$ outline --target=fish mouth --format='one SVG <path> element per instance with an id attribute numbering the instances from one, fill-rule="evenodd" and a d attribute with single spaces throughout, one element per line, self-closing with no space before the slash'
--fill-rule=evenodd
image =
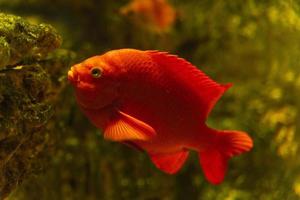
<path id="1" fill-rule="evenodd" d="M 77 82 L 78 80 L 78 75 L 74 67 L 70 67 L 72 68 L 68 71 L 68 78 L 69 82 L 73 84 Z"/>

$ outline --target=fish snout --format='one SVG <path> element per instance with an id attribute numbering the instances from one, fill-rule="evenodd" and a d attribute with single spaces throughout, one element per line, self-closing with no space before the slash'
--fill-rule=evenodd
<path id="1" fill-rule="evenodd" d="M 76 79 L 77 73 L 74 67 L 70 67 L 72 68 L 68 71 L 68 78 L 69 82 L 74 84 L 76 82 L 77 78 Z"/>

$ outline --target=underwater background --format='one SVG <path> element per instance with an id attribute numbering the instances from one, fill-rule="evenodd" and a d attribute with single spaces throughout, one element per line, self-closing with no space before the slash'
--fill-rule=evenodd
<path id="1" fill-rule="evenodd" d="M 300 199 L 300 65 L 300 2 L 296 0 L 234 0 L 230 1 L 216 0 L 120 0 L 116 1 L 104 0 L 0 0 L 0 199 L 19 200 L 50 200 L 103 199 L 180 200 L 184 199 L 219 200 L 249 200 L 253 199 L 272 200 L 292 200 Z M 91 56 L 101 54 L 109 50 L 120 48 L 155 49 L 176 54 L 188 60 L 219 83 L 230 82 L 234 84 L 221 98 L 210 115 L 207 122 L 211 127 L 222 129 L 244 130 L 254 139 L 254 147 L 250 152 L 234 158 L 229 163 L 228 172 L 223 183 L 217 186 L 211 185 L 205 180 L 195 151 L 178 174 L 170 176 L 156 169 L 146 154 L 131 149 L 124 145 L 103 140 L 101 132 L 94 127 L 79 110 L 71 86 L 66 81 L 66 74 L 71 65 Z"/>

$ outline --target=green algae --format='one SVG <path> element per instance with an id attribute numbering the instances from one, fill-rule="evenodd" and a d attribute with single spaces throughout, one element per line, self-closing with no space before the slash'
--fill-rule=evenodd
<path id="1" fill-rule="evenodd" d="M 0 13 L 0 70 L 10 65 L 14 65 L 29 58 L 40 59 L 46 56 L 47 54 L 60 46 L 62 41 L 61 38 L 55 30 L 54 28 L 49 25 L 45 24 L 34 25 L 29 23 L 21 18 L 16 16 Z"/>
<path id="2" fill-rule="evenodd" d="M 61 45 L 61 38 L 53 27 L 45 24 L 33 25 L 29 23 L 20 17 L 0 13 L 0 199 L 5 197 L 30 174 L 35 173 L 41 169 L 41 161 L 49 143 L 49 132 L 46 128 L 46 124 L 53 115 L 53 105 L 55 101 L 55 97 L 59 92 L 63 84 L 59 79 L 69 65 L 72 58 L 73 54 L 65 50 L 53 51 Z"/>

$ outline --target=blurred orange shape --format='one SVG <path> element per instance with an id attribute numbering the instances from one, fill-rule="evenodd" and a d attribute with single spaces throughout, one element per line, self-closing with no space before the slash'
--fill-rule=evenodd
<path id="1" fill-rule="evenodd" d="M 127 15 L 131 13 L 137 18 L 142 19 L 142 21 L 148 25 L 150 25 L 158 31 L 164 31 L 169 29 L 173 24 L 176 18 L 176 12 L 174 8 L 170 4 L 167 0 L 132 0 L 129 4 L 121 8 L 120 12 L 124 15 Z"/>

